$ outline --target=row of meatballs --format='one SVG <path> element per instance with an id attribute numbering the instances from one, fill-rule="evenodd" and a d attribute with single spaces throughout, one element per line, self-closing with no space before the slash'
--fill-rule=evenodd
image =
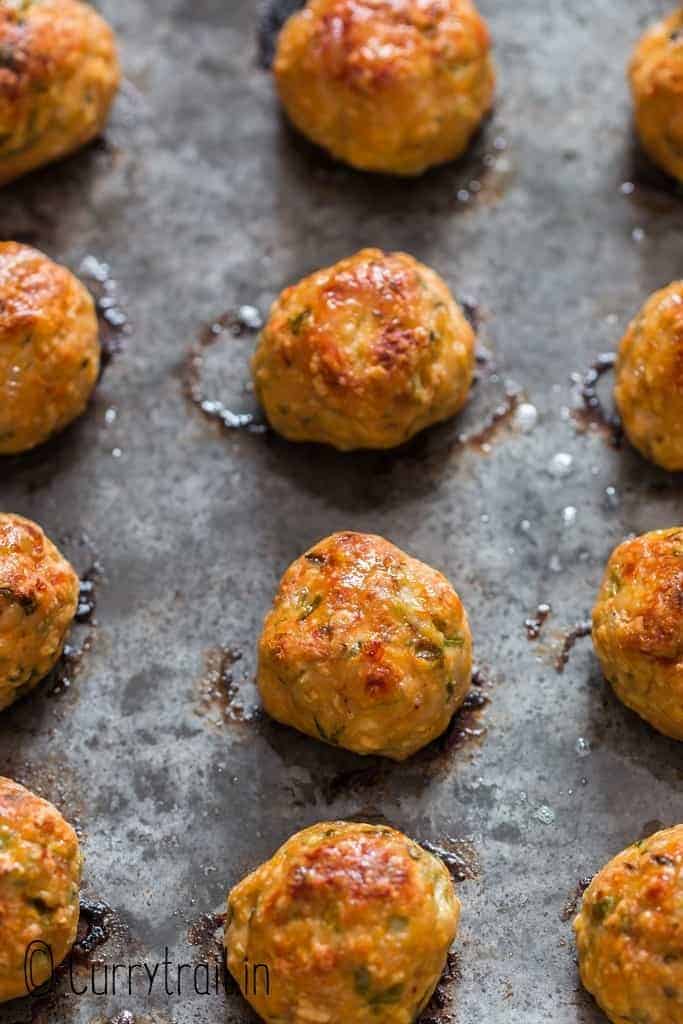
<path id="1" fill-rule="evenodd" d="M 475 363 L 475 333 L 442 277 L 407 254 L 366 249 L 285 289 L 274 304 L 251 362 L 255 390 L 272 427 L 290 440 L 326 443 L 343 450 L 397 447 L 425 428 L 455 415 L 468 400 Z M 74 275 L 31 247 L 12 242 L 0 243 L 0 455 L 22 453 L 48 440 L 83 412 L 98 380 L 101 357 L 97 317 L 91 296 Z M 669 470 L 683 470 L 683 281 L 677 281 L 652 295 L 630 325 L 619 347 L 614 395 L 627 436 L 646 457 Z"/>
<path id="2" fill-rule="evenodd" d="M 271 858 L 236 885 L 228 895 L 225 935 L 226 964 L 251 1004 L 267 1024 L 413 1024 L 430 1001 L 458 931 L 461 904 L 444 863 L 392 827 L 326 821 L 292 836 Z M 614 1024 L 679 1024 L 683 1010 L 683 937 L 679 926 L 683 860 L 683 824 L 634 843 L 605 866 L 589 885 L 574 923 L 581 979 Z M 7 778 L 0 779 L 0 1002 L 26 995 L 25 955 L 32 943 L 49 945 L 54 965 L 66 959 L 77 937 L 82 859 L 77 835 L 54 806 Z M 46 956 L 31 959 L 30 985 L 38 986 L 48 979 L 52 965 Z M 265 966 L 269 973 L 269 985 L 244 984 L 244 964 Z"/>
<path id="3" fill-rule="evenodd" d="M 469 692 L 472 674 L 472 638 L 467 614 L 457 593 L 442 573 L 411 557 L 379 536 L 343 531 L 322 540 L 294 562 L 284 574 L 260 638 L 257 680 L 265 710 L 275 719 L 317 739 L 362 755 L 380 755 L 402 762 L 442 734 Z M 593 613 L 593 642 L 605 675 L 620 700 L 661 732 L 683 742 L 683 527 L 648 533 L 619 545 L 609 560 Z M 37 524 L 16 515 L 0 514 L 0 711 L 30 692 L 51 671 L 61 654 L 78 605 L 79 581 L 74 570 Z"/>
<path id="4" fill-rule="evenodd" d="M 495 77 L 489 29 L 471 0 L 310 0 L 288 20 L 279 37 L 273 71 L 280 98 L 291 121 L 302 133 L 337 158 L 363 170 L 398 175 L 414 175 L 461 156 L 494 101 Z M 114 36 L 106 22 L 81 0 L 5 0 L 0 9 L 0 184 L 62 157 L 94 138 L 104 125 L 122 76 Z M 680 9 L 645 33 L 634 52 L 629 71 L 638 130 L 645 149 L 658 165 L 679 180 L 683 180 L 683 13 Z"/>

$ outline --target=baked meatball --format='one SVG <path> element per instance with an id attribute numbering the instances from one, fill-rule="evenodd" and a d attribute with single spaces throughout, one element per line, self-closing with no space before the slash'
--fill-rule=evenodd
<path id="1" fill-rule="evenodd" d="M 65 156 L 93 139 L 101 132 L 120 81 L 120 72 L 114 36 L 108 25 L 90 5 L 76 0 L 11 0 L 0 5 L 0 185 L 40 166 Z"/>
<path id="2" fill-rule="evenodd" d="M 73 569 L 38 525 L 17 515 L 0 514 L 0 711 L 36 686 L 54 666 L 62 652 L 66 636 L 77 609 L 79 592 L 79 580 Z"/>
<path id="3" fill-rule="evenodd" d="M 668 470 L 683 470 L 683 281 L 678 281 L 653 294 L 630 325 L 621 343 L 616 370 L 615 398 L 626 433 L 632 443 L 647 458 Z"/>
<path id="4" fill-rule="evenodd" d="M 0 455 L 19 453 L 33 448 L 64 428 L 84 411 L 98 378 L 100 366 L 100 349 L 98 323 L 93 301 L 88 291 L 73 274 L 33 248 L 12 242 L 0 243 Z"/>
<path id="5" fill-rule="evenodd" d="M 55 807 L 9 779 L 0 777 L 0 1003 L 26 995 L 25 962 L 32 991 L 50 978 L 50 957 L 40 949 L 49 946 L 55 967 L 64 960 L 76 938 L 79 915 L 79 891 L 81 876 L 81 855 L 76 834 Z"/>
<path id="6" fill-rule="evenodd" d="M 683 1018 L 683 824 L 634 844 L 616 857 L 595 877 L 584 896 L 581 910 L 574 923 L 582 982 L 614 1024 L 678 1024 Z"/>
<path id="7" fill-rule="evenodd" d="M 464 152 L 481 121 L 492 105 L 495 83 L 488 28 L 470 0 L 311 0 L 289 19 L 280 36 L 273 70 L 283 106 L 297 129 L 338 158 L 359 169 L 402 175 L 418 175 L 431 166 L 455 159 Z"/>
<path id="8" fill-rule="evenodd" d="M 265 709 L 272 717 L 309 735 L 360 754 L 379 754 L 401 762 L 441 734 L 469 691 L 472 666 L 472 641 L 468 620 L 459 597 L 442 574 L 410 557 L 381 537 L 345 531 L 321 541 L 289 567 L 282 580 L 272 608 L 266 618 L 259 646 L 258 681 Z"/>
<path id="9" fill-rule="evenodd" d="M 593 613 L 593 642 L 604 672 L 619 699 L 662 733 L 683 741 L 683 527 L 649 533 L 620 545 L 611 556 Z"/>
<path id="10" fill-rule="evenodd" d="M 461 907 L 448 872 L 440 861 L 394 829 L 365 824 L 336 822 L 318 824 L 292 837 L 273 857 L 241 882 L 229 893 L 226 937 L 227 965 L 250 1003 L 268 1024 L 411 1024 L 428 1003 L 443 970 L 447 954 L 457 932 Z"/>
<path id="11" fill-rule="evenodd" d="M 636 124 L 643 146 L 653 161 L 676 179 L 683 182 L 683 9 L 679 8 L 676 12 L 650 29 L 641 39 L 634 53 L 630 68 L 630 78 L 635 107 Z"/>
<path id="12" fill-rule="evenodd" d="M 328 443 L 341 450 L 368 448 L 383 449 L 400 445 L 425 427 L 453 416 L 466 402 L 473 375 L 475 334 L 440 276 L 406 254 L 366 249 L 330 268 L 319 271 L 284 291 L 274 304 L 255 354 L 252 367 L 256 391 L 272 426 L 290 440 Z"/>

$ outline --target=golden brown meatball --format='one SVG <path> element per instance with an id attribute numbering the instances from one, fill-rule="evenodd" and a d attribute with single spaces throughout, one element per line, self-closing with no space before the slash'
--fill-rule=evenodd
<path id="1" fill-rule="evenodd" d="M 405 254 L 366 249 L 330 268 L 319 271 L 284 291 L 274 304 L 252 363 L 256 391 L 272 426 L 290 440 L 328 443 L 339 449 L 388 448 L 399 445 L 424 428 L 453 416 L 467 400 L 474 367 L 474 332 L 439 275 Z"/>
<path id="2" fill-rule="evenodd" d="M 23 452 L 40 444 L 65 427 L 83 412 L 97 381 L 100 367 L 100 349 L 98 323 L 93 301 L 87 290 L 74 275 L 36 250 L 13 242 L 0 243 L 0 455 Z"/>
<path id="3" fill-rule="evenodd" d="M 259 646 L 258 681 L 265 709 L 272 717 L 307 734 L 361 754 L 379 754 L 401 761 L 443 733 L 468 692 L 472 666 L 472 640 L 467 617 L 459 597 L 442 574 L 410 557 L 381 537 L 347 532 L 334 535 L 318 543 L 287 570 L 265 623 Z"/>
<path id="4" fill-rule="evenodd" d="M 75 572 L 38 525 L 17 515 L 0 514 L 0 710 L 4 709 L 37 685 L 53 667 L 61 654 L 67 634 L 77 609 L 80 583 Z"/>
<path id="5" fill-rule="evenodd" d="M 678 180 L 683 181 L 683 9 L 679 8 L 676 12 L 650 29 L 641 39 L 635 51 L 630 68 L 630 78 L 635 107 L 636 123 L 643 146 L 653 161 Z"/>
<path id="6" fill-rule="evenodd" d="M 593 642 L 604 672 L 620 700 L 663 733 L 683 741 L 683 527 L 649 533 L 621 545 L 612 553 L 593 613 Z"/>
<path id="7" fill-rule="evenodd" d="M 584 896 L 581 911 L 574 922 L 582 982 L 614 1024 L 678 1024 L 683 1018 L 683 824 L 632 845 L 616 857 L 595 877 Z"/>
<path id="8" fill-rule="evenodd" d="M 400 833 L 387 827 L 338 822 L 318 824 L 294 836 L 267 862 L 237 885 L 229 894 L 226 945 L 229 968 L 245 996 L 268 1024 L 411 1024 L 428 1003 L 443 970 L 448 950 L 457 933 L 461 907 L 444 864 Z"/>
<path id="9" fill-rule="evenodd" d="M 488 29 L 471 0 L 309 0 L 304 9 L 291 17 L 280 35 L 274 67 L 277 85 L 285 110 L 299 130 L 334 156 L 360 169 L 411 176 L 461 155 L 493 101 L 495 82 Z"/>
<path id="10" fill-rule="evenodd" d="M 75 941 L 79 916 L 79 891 L 81 876 L 81 855 L 76 834 L 55 807 L 9 779 L 0 777 L 0 1003 L 26 995 L 25 961 L 30 964 L 31 991 L 50 977 L 49 956 L 40 954 L 38 944 L 49 945 L 55 967 L 63 961 Z"/>
<path id="11" fill-rule="evenodd" d="M 6 183 L 33 169 L 65 156 L 93 139 L 101 132 L 120 81 L 120 72 L 114 36 L 107 24 L 90 5 L 76 0 L 14 0 L 0 5 L 0 184 Z"/>
<path id="12" fill-rule="evenodd" d="M 626 433 L 632 443 L 646 457 L 668 470 L 683 470 L 683 281 L 678 281 L 652 295 L 630 325 L 621 343 L 616 370 L 615 398 Z"/>

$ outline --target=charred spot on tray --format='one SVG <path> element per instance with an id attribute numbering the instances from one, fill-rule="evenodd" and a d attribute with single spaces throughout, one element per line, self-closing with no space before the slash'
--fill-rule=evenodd
<path id="1" fill-rule="evenodd" d="M 200 958 L 202 962 L 211 964 L 224 963 L 223 931 L 226 923 L 226 913 L 204 913 L 188 927 L 187 940 L 189 944 L 198 949 Z"/>
<path id="2" fill-rule="evenodd" d="M 469 742 L 479 740 L 485 735 L 486 729 L 481 723 L 482 714 L 491 699 L 486 691 L 490 687 L 490 683 L 484 676 L 481 669 L 475 667 L 471 683 L 472 687 L 460 708 L 454 714 L 449 725 L 443 734 L 414 756 L 414 761 L 423 763 L 428 772 L 438 772 L 449 769 L 453 754 Z"/>
<path id="3" fill-rule="evenodd" d="M 464 296 L 459 299 L 459 303 L 466 318 L 476 335 L 479 333 L 482 322 L 486 319 L 486 315 L 481 307 L 476 300 L 469 296 Z M 477 361 L 479 361 L 479 352 L 477 352 Z"/>
<path id="4" fill-rule="evenodd" d="M 229 647 L 215 646 L 206 651 L 204 657 L 204 671 L 197 684 L 197 689 L 199 700 L 199 713 L 215 726 L 245 726 L 260 722 L 262 715 L 260 707 L 245 702 L 240 691 L 240 686 L 235 679 L 235 667 L 242 659 L 242 653 Z"/>
<path id="5" fill-rule="evenodd" d="M 555 669 L 559 674 L 563 673 L 565 668 L 568 663 L 572 651 L 577 641 L 591 635 L 592 629 L 592 624 L 590 620 L 585 620 L 579 623 L 566 633 L 562 641 L 561 647 L 555 662 Z"/>
<path id="6" fill-rule="evenodd" d="M 540 603 L 537 608 L 534 617 L 529 617 L 524 621 L 524 625 L 528 641 L 536 641 L 540 636 L 544 625 L 552 611 L 550 604 L 546 603 Z"/>
<path id="7" fill-rule="evenodd" d="M 419 1024 L 454 1024 L 455 1019 L 452 1013 L 455 989 L 462 979 L 462 972 L 460 966 L 458 953 L 449 952 L 446 966 L 435 991 L 427 1007 L 419 1019 Z"/>
<path id="8" fill-rule="evenodd" d="M 560 916 L 562 921 L 566 923 L 572 919 L 577 912 L 581 900 L 585 892 L 592 881 L 592 877 L 583 877 L 578 881 L 574 891 L 568 896 L 563 906 Z"/>
<path id="9" fill-rule="evenodd" d="M 671 201 L 683 199 L 683 184 L 655 165 L 643 148 L 636 131 L 634 129 L 627 164 L 622 175 L 635 186 L 629 195 L 630 199 L 656 212 L 662 212 L 663 208 L 670 210 L 677 208 L 677 204 Z"/>
<path id="10" fill-rule="evenodd" d="M 263 4 L 260 22 L 258 28 L 258 65 L 265 70 L 270 70 L 274 61 L 279 33 L 290 16 L 304 5 L 305 0 L 266 0 Z"/>
<path id="11" fill-rule="evenodd" d="M 324 783 L 322 790 L 325 801 L 329 804 L 334 802 L 337 798 L 359 793 L 366 789 L 373 789 L 385 781 L 388 776 L 389 768 L 385 763 L 378 763 L 366 768 L 355 769 L 339 772 Z"/>
<path id="12" fill-rule="evenodd" d="M 80 908 L 81 912 L 78 935 L 73 947 L 72 955 L 78 959 L 86 959 L 98 948 L 108 941 L 110 934 L 110 926 L 113 915 L 112 908 L 103 901 L 93 900 L 80 893 Z"/>
<path id="13" fill-rule="evenodd" d="M 239 339 L 249 335 L 256 335 L 263 325 L 261 315 L 255 307 L 243 305 L 236 309 L 227 311 L 202 327 L 196 344 L 190 348 L 185 357 L 181 369 L 182 390 L 187 401 L 196 406 L 206 419 L 217 424 L 226 432 L 243 431 L 253 434 L 265 435 L 269 432 L 268 425 L 254 413 L 235 412 L 219 399 L 211 399 L 204 390 L 205 351 L 226 337 Z"/>
<path id="14" fill-rule="evenodd" d="M 440 843 L 436 844 L 429 841 L 419 841 L 419 845 L 428 852 L 434 855 L 443 862 L 456 882 L 461 882 L 478 878 L 480 873 L 480 864 L 478 855 L 472 843 L 467 840 L 460 840 L 447 837 Z"/>
<path id="15" fill-rule="evenodd" d="M 84 657 L 93 647 L 97 623 L 95 616 L 97 593 L 97 583 L 103 573 L 101 565 L 96 560 L 82 576 L 80 581 L 78 605 L 69 639 L 65 645 L 61 656 L 53 670 L 48 676 L 48 697 L 59 697 L 69 690 L 79 673 Z"/>
<path id="16" fill-rule="evenodd" d="M 607 411 L 599 395 L 598 386 L 603 376 L 615 368 L 617 353 L 600 354 L 582 377 L 577 375 L 574 379 L 579 388 L 579 395 L 583 406 L 572 411 L 573 419 L 581 431 L 593 430 L 600 431 L 614 448 L 620 448 L 623 438 L 623 429 L 618 415 Z"/>

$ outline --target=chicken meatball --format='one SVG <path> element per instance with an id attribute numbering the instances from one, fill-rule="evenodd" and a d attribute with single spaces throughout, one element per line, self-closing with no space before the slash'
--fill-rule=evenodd
<path id="1" fill-rule="evenodd" d="M 98 379 L 100 364 L 99 328 L 93 301 L 88 291 L 74 275 L 36 250 L 14 242 L 0 243 L 0 456 L 24 452 L 44 442 L 83 413 Z"/>
<path id="2" fill-rule="evenodd" d="M 342 451 L 365 448 L 383 449 L 400 445 L 425 427 L 453 416 L 466 402 L 473 375 L 475 335 L 441 277 L 406 254 L 367 249 L 286 289 L 274 304 L 252 363 L 256 391 L 272 427 L 291 441 L 310 441 L 330 444 Z"/>
<path id="3" fill-rule="evenodd" d="M 626 433 L 634 446 L 647 458 L 668 470 L 683 470 L 683 281 L 678 281 L 653 294 L 630 325 L 621 343 L 616 370 L 615 398 Z"/>
<path id="4" fill-rule="evenodd" d="M 79 915 L 79 893 L 82 863 L 78 840 L 74 831 L 54 806 L 9 779 L 0 777 L 0 1003 L 27 995 L 26 975 L 31 991 L 49 979 L 52 965 L 56 966 L 64 960 L 76 938 Z"/>
<path id="5" fill-rule="evenodd" d="M 0 514 L 0 711 L 36 686 L 54 666 L 62 652 L 67 634 L 78 607 L 79 581 L 73 569 L 38 525 L 17 515 Z"/>
<path id="6" fill-rule="evenodd" d="M 475 131 L 492 106 L 495 83 L 488 28 L 470 0 L 311 0 L 289 19 L 280 36 L 274 66 L 276 82 L 284 108 L 295 126 L 306 136 L 338 158 L 359 169 L 401 175 L 418 175 L 429 167 L 457 158 L 465 151 Z"/>
<path id="7" fill-rule="evenodd" d="M 634 53 L 630 68 L 630 78 L 635 107 L 636 124 L 644 148 L 655 163 L 679 181 L 683 181 L 683 9 L 679 8 L 676 12 L 650 29 L 641 39 Z"/>
<path id="8" fill-rule="evenodd" d="M 6 183 L 40 166 L 65 156 L 95 138 L 103 128 L 120 81 L 120 72 L 114 36 L 108 25 L 90 5 L 76 0 L 12 0 L 0 5 L 0 184 Z"/>
<path id="9" fill-rule="evenodd" d="M 272 717 L 309 735 L 360 754 L 379 754 L 401 762 L 441 734 L 469 691 L 472 667 L 472 640 L 467 617 L 459 597 L 442 574 L 410 557 L 381 537 L 347 532 L 324 539 L 291 565 L 282 579 L 273 607 L 266 618 L 259 646 L 258 682 L 265 709 Z"/>
<path id="10" fill-rule="evenodd" d="M 675 1024 L 683 1019 L 683 824 L 634 844 L 616 857 L 599 872 L 584 895 L 581 910 L 574 923 L 582 982 L 614 1024 Z"/>
<path id="11" fill-rule="evenodd" d="M 620 545 L 611 556 L 593 613 L 593 642 L 604 672 L 619 699 L 662 733 L 683 741 L 683 527 L 649 533 Z"/>
<path id="12" fill-rule="evenodd" d="M 292 837 L 273 857 L 241 882 L 229 894 L 226 942 L 228 966 L 249 1001 L 268 1024 L 337 1024 L 411 1024 L 428 1003 L 443 970 L 447 955 L 458 929 L 460 906 L 449 873 L 440 861 L 400 833 L 388 827 L 338 822 L 318 824 Z"/>

